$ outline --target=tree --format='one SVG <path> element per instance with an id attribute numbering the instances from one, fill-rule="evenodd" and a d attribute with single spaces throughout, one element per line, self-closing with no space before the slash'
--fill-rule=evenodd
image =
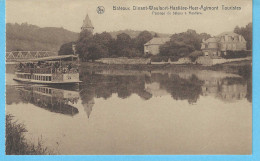
<path id="1" fill-rule="evenodd" d="M 251 50 L 252 48 L 252 23 L 248 23 L 250 24 L 246 25 L 246 27 L 241 27 L 241 28 L 237 26 L 234 28 L 234 33 L 236 33 L 243 36 L 245 39 L 247 43 L 246 46 L 247 46 L 247 50 Z"/>
<path id="2" fill-rule="evenodd" d="M 126 48 L 122 50 L 122 55 L 126 57 L 132 58 L 135 57 L 141 57 L 143 54 L 138 50 L 134 48 Z"/>
<path id="3" fill-rule="evenodd" d="M 102 34 L 98 34 L 98 33 L 94 35 L 93 40 L 94 38 L 95 43 L 98 43 L 99 45 L 103 45 L 107 47 L 109 46 L 113 38 L 112 37 L 109 33 L 105 32 L 100 33 Z"/>
<path id="4" fill-rule="evenodd" d="M 105 32 L 101 33 L 102 34 L 97 33 L 94 35 L 90 32 L 86 30 L 85 30 L 81 32 L 79 38 L 77 42 L 76 49 L 82 61 L 95 60 L 103 57 L 107 57 L 111 55 L 109 53 L 113 46 L 112 45 L 112 44 L 114 41 L 112 37 L 109 33 Z"/>
<path id="5" fill-rule="evenodd" d="M 234 33 L 240 34 L 240 30 L 239 26 L 236 26 L 234 29 Z"/>
<path id="6" fill-rule="evenodd" d="M 140 52 L 140 53 L 144 54 L 144 44 L 151 40 L 153 37 L 153 36 L 150 32 L 146 31 L 144 31 L 140 33 L 137 37 L 135 41 L 136 45 L 136 50 L 137 48 Z"/>
<path id="7" fill-rule="evenodd" d="M 156 32 L 153 37 L 158 38 L 156 37 L 160 37 Z"/>
<path id="8" fill-rule="evenodd" d="M 109 33 L 105 32 L 104 32 L 100 34 L 98 34 L 98 33 L 94 35 L 93 39 L 94 43 L 98 45 L 97 47 L 100 48 L 102 48 L 102 51 L 101 49 L 99 54 L 102 56 L 100 57 L 108 57 L 110 54 L 109 53 L 112 47 L 112 43 L 113 39 L 111 35 Z"/>
<path id="9" fill-rule="evenodd" d="M 87 30 L 84 30 L 80 32 L 79 38 L 77 42 L 76 43 L 76 50 L 78 55 L 79 53 L 79 57 L 80 57 L 82 61 L 87 61 L 88 59 L 89 50 L 88 49 L 90 45 L 91 43 L 92 45 L 93 39 L 93 34 Z"/>
<path id="10" fill-rule="evenodd" d="M 203 52 L 201 51 L 196 51 L 198 50 L 194 51 L 193 52 L 189 54 L 189 57 L 193 63 L 199 56 L 203 56 Z"/>
<path id="11" fill-rule="evenodd" d="M 193 30 L 189 29 L 189 30 L 186 31 L 188 32 L 178 33 L 180 34 L 175 34 L 171 36 L 171 41 L 183 42 L 184 43 L 188 45 L 189 45 L 193 46 L 196 50 L 200 50 L 201 48 L 201 44 L 203 37 L 204 39 L 204 34 L 202 35 L 197 34 L 195 30 Z"/>
<path id="12" fill-rule="evenodd" d="M 73 46 L 74 42 L 68 42 L 70 43 L 66 43 L 61 46 L 59 52 L 58 50 L 58 55 L 67 55 L 74 54 L 74 52 L 72 48 L 72 44 Z"/>
<path id="13" fill-rule="evenodd" d="M 190 29 L 186 32 L 175 34 L 171 36 L 171 40 L 160 47 L 160 51 L 159 55 L 162 56 L 166 56 L 170 57 L 175 60 L 180 59 L 178 58 L 189 56 L 189 54 L 196 50 L 199 51 L 201 50 L 201 45 L 202 39 L 207 39 L 212 36 L 206 33 L 197 34 L 195 30 L 192 30 Z M 193 56 L 194 55 L 190 56 L 193 57 Z"/>
<path id="14" fill-rule="evenodd" d="M 159 56 L 165 56 L 175 58 L 173 59 L 177 60 L 182 57 L 188 56 L 188 54 L 195 50 L 193 46 L 185 44 L 184 42 L 180 42 L 172 41 L 172 40 L 170 41 L 165 43 L 164 45 L 160 46 L 160 51 Z"/>
<path id="15" fill-rule="evenodd" d="M 106 56 L 107 52 L 106 49 L 104 49 L 101 45 L 96 43 L 93 43 L 89 45 L 88 48 L 88 54 L 86 55 L 86 59 L 88 60 L 92 60 L 92 61 Z"/>
<path id="16" fill-rule="evenodd" d="M 132 46 L 132 41 L 130 36 L 124 33 L 120 33 L 122 34 L 117 35 L 116 44 L 115 43 L 116 47 L 116 53 L 114 53 L 118 56 L 126 56 L 122 51 L 130 49 Z"/>

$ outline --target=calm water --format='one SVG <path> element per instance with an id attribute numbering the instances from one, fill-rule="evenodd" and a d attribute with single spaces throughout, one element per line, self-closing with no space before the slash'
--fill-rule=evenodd
<path id="1" fill-rule="evenodd" d="M 6 91 L 6 113 L 14 115 L 18 122 L 24 123 L 29 132 L 25 135 L 31 142 L 36 142 L 41 137 L 45 145 L 59 154 L 251 154 L 252 109 L 251 80 L 247 74 L 230 74 L 219 71 L 196 70 L 187 72 L 172 72 L 152 71 L 146 72 L 116 70 L 112 71 L 86 71 L 81 73 L 82 83 L 79 88 L 68 87 L 62 88 L 35 85 L 31 86 L 20 84 L 12 80 L 14 73 L 7 70 Z"/>

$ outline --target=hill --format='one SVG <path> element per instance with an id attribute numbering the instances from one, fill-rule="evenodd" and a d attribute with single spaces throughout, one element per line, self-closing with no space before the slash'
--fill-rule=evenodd
<path id="1" fill-rule="evenodd" d="M 116 38 L 117 35 L 122 33 L 126 33 L 127 34 L 132 38 L 134 38 L 138 36 L 142 31 L 139 31 L 127 29 L 126 30 L 122 30 L 110 32 L 107 33 L 110 33 L 113 38 Z M 158 33 L 156 34 L 160 37 L 169 37 L 173 34 L 168 34 Z M 152 31 L 148 31 L 153 35 L 157 32 Z"/>
<path id="2" fill-rule="evenodd" d="M 6 51 L 28 50 L 32 51 L 37 50 L 58 51 L 61 45 L 72 41 L 76 41 L 78 37 L 78 33 L 72 32 L 67 30 L 63 28 L 49 27 L 40 28 L 40 27 L 34 25 L 30 25 L 26 23 L 19 24 L 15 23 L 16 24 L 7 23 L 6 26 Z"/>
<path id="3" fill-rule="evenodd" d="M 33 51 L 37 50 L 37 51 L 41 50 L 54 51 L 59 51 L 61 45 L 67 43 L 74 41 L 76 41 L 78 38 L 79 33 L 73 32 L 70 31 L 63 28 L 51 27 L 46 27 L 42 28 L 35 25 L 31 25 L 26 23 L 18 24 L 7 23 L 6 26 L 6 51 Z M 138 36 L 142 31 L 138 31 L 132 30 L 126 29 L 128 30 L 121 30 L 117 31 L 109 32 L 114 39 L 117 35 L 121 33 L 125 33 L 127 34 L 132 38 L 134 38 Z M 168 37 L 172 35 L 168 34 L 157 33 L 159 37 Z M 155 34 L 155 32 L 151 31 L 149 31 L 150 33 Z"/>

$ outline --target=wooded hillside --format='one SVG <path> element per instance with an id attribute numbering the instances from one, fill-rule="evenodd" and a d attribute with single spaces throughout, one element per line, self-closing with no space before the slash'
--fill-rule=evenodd
<path id="1" fill-rule="evenodd" d="M 78 33 L 72 32 L 67 30 L 63 28 L 49 27 L 40 28 L 40 27 L 34 25 L 30 25 L 26 23 L 20 24 L 14 23 L 16 24 L 7 23 L 6 26 L 6 51 L 29 50 L 31 51 L 36 50 L 59 51 L 61 45 L 72 41 L 76 41 L 78 38 Z"/>

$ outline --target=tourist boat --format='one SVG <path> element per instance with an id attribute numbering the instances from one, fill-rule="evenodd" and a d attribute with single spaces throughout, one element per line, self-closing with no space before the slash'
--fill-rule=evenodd
<path id="1" fill-rule="evenodd" d="M 15 72 L 15 76 L 14 80 L 27 83 L 49 84 L 78 84 L 82 81 L 79 80 L 78 60 L 78 56 L 74 55 L 65 55 L 61 56 L 57 56 L 45 57 L 20 61 L 20 62 L 17 66 L 17 71 Z"/>

